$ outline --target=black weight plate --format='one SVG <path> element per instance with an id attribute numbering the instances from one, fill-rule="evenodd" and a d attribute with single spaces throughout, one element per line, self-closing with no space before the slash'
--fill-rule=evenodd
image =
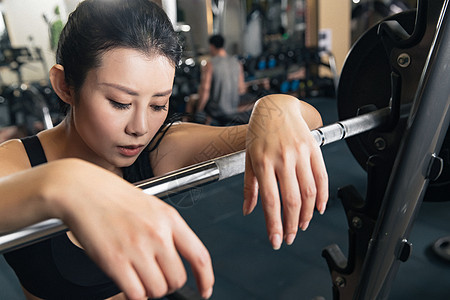
<path id="1" fill-rule="evenodd" d="M 388 56 L 379 36 L 377 34 L 377 24 L 361 36 L 354 44 L 347 57 L 342 70 L 340 78 L 337 97 L 338 111 L 339 119 L 344 120 L 356 116 L 359 108 L 369 105 L 375 105 L 378 109 L 388 107 L 391 94 L 391 68 Z M 346 141 L 353 155 L 362 167 L 366 170 L 366 164 L 369 157 L 376 154 L 391 155 L 395 157 L 403 132 L 405 122 L 399 122 L 398 127 L 391 133 L 381 133 L 376 131 L 372 131 L 365 133 L 346 139 Z M 415 11 L 408 11 L 388 17 L 384 20 L 396 20 L 404 27 L 407 32 L 411 34 L 414 28 L 415 20 Z"/>
<path id="2" fill-rule="evenodd" d="M 391 84 L 390 80 L 391 69 L 389 59 L 380 39 L 377 34 L 377 25 L 370 29 L 354 44 L 347 57 L 341 73 L 337 97 L 339 119 L 344 120 L 356 116 L 359 108 L 369 105 L 374 105 L 378 108 L 388 107 L 391 94 Z M 358 163 L 365 169 L 368 158 L 373 155 L 380 154 L 390 157 L 395 157 L 404 131 L 406 118 L 403 118 L 392 132 L 388 133 L 375 130 L 346 139 L 349 148 Z M 450 130 L 448 130 L 441 150 L 438 156 L 444 160 L 444 166 L 442 174 L 436 181 L 430 182 L 423 201 L 450 201 Z M 415 11 L 407 11 L 387 18 L 384 20 L 396 20 L 411 34 L 414 28 L 415 20 Z M 385 145 L 385 149 L 380 150 L 380 143 Z M 418 86 L 411 85 L 415 90 Z M 412 97 L 406 101 L 413 101 Z"/>

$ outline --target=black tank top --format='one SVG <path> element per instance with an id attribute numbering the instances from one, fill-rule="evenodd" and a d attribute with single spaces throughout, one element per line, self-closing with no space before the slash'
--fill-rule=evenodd
<path id="1" fill-rule="evenodd" d="M 32 294 L 42 299 L 104 299 L 120 293 L 119 289 L 107 275 L 87 256 L 83 250 L 72 243 L 65 233 L 53 238 L 4 254 L 5 259 L 15 272 L 23 287 Z M 133 165 L 123 170 L 125 180 L 133 182 L 153 177 L 149 159 L 149 154 L 146 150 L 139 157 Z M 42 146 L 37 136 L 22 139 L 32 167 L 47 162 Z"/>

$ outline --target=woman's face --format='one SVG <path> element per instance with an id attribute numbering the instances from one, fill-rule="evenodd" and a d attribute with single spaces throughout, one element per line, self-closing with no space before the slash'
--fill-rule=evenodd
<path id="1" fill-rule="evenodd" d="M 87 160 L 111 170 L 131 165 L 155 135 L 167 116 L 169 100 L 172 90 L 175 68 L 166 57 L 158 55 L 146 56 L 140 52 L 132 49 L 120 48 L 106 52 L 103 56 L 101 66 L 88 72 L 85 82 L 80 90 L 79 96 L 72 108 L 74 126 L 78 134 L 88 150 Z"/>

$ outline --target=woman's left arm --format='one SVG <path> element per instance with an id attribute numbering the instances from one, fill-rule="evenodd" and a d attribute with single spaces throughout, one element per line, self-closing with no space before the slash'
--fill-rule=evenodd
<path id="1" fill-rule="evenodd" d="M 284 239 L 288 245 L 292 244 L 299 228 L 306 230 L 313 215 L 315 206 L 322 215 L 325 210 L 328 197 L 328 178 L 320 148 L 309 131 L 322 125 L 320 114 L 310 105 L 291 96 L 285 95 L 270 95 L 259 100 L 254 109 L 250 121 L 246 141 L 246 167 L 244 187 L 244 200 L 243 211 L 245 215 L 251 213 L 256 205 L 259 189 L 263 210 L 265 215 L 267 232 L 273 248 L 279 249 Z M 281 219 L 281 202 L 283 206 L 283 215 Z"/>
<path id="2" fill-rule="evenodd" d="M 279 249 L 284 238 L 287 244 L 292 244 L 299 228 L 306 230 L 313 215 L 314 207 L 322 214 L 325 209 L 328 197 L 328 178 L 320 149 L 309 130 L 322 126 L 321 116 L 312 106 L 291 96 L 277 94 L 263 97 L 255 105 L 248 125 L 224 127 L 215 127 L 185 123 L 172 126 L 151 158 L 154 172 L 158 175 L 189 165 L 241 150 L 246 149 L 246 167 L 244 183 L 244 198 L 243 211 L 245 215 L 251 213 L 256 205 L 259 191 L 265 216 L 268 235 L 274 249 Z M 281 216 L 281 202 L 283 206 L 283 216 Z M 279 191 L 282 197 L 280 202 Z"/>
<path id="3" fill-rule="evenodd" d="M 244 125 L 224 127 L 210 126 L 191 123 L 182 123 L 178 124 L 173 124 L 165 135 L 160 144 L 155 150 L 151 152 L 150 158 L 153 171 L 156 176 L 187 166 L 202 162 L 245 149 L 247 129 L 248 125 Z"/>

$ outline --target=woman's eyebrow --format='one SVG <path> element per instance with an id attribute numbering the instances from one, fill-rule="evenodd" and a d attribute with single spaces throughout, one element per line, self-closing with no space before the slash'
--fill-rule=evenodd
<path id="1" fill-rule="evenodd" d="M 172 89 L 169 89 L 169 90 L 161 92 L 158 92 L 153 95 L 155 97 L 163 97 L 168 96 L 172 94 Z"/>
<path id="2" fill-rule="evenodd" d="M 139 94 L 138 92 L 131 89 L 125 86 L 119 84 L 103 82 L 98 85 L 103 85 L 117 89 L 126 93 L 133 96 L 138 96 Z"/>
<path id="3" fill-rule="evenodd" d="M 103 82 L 98 85 L 103 85 L 117 89 L 126 93 L 133 96 L 139 96 L 139 93 L 125 86 L 119 84 Z M 163 97 L 168 96 L 172 94 L 172 89 L 168 89 L 170 90 L 155 93 L 153 96 L 156 97 Z"/>

